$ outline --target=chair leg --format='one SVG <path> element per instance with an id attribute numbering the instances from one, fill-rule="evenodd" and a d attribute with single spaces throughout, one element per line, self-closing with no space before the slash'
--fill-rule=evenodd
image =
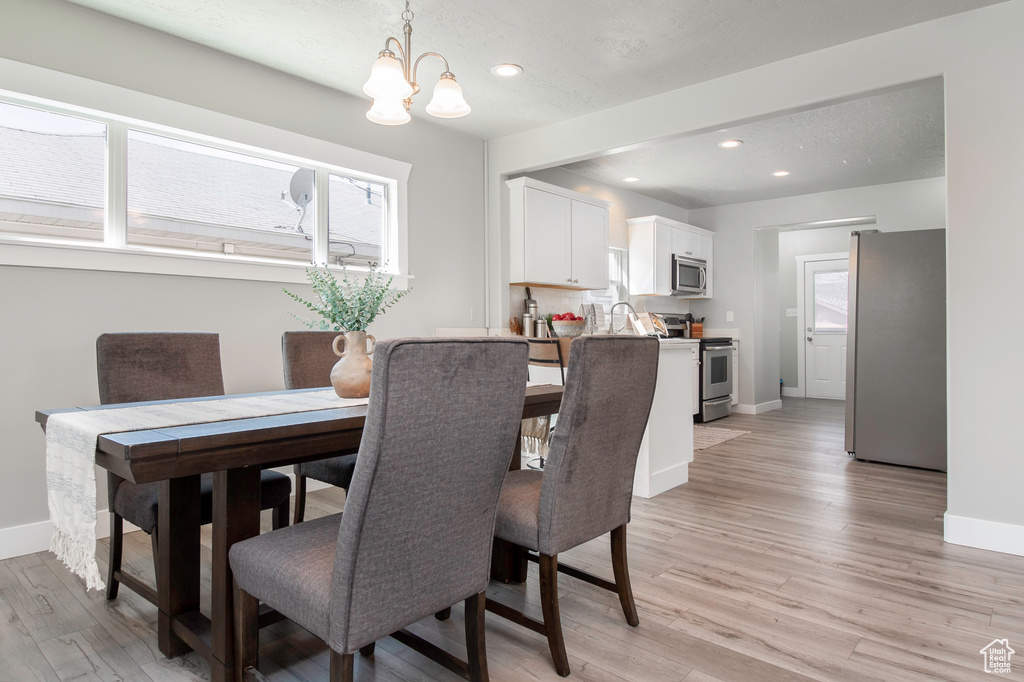
<path id="1" fill-rule="evenodd" d="M 237 582 L 232 581 L 234 597 L 234 668 L 236 682 L 244 682 L 249 668 L 254 670 L 258 667 L 259 631 L 259 602 L 257 598 L 247 593 L 238 586 Z"/>
<path id="2" fill-rule="evenodd" d="M 108 575 L 106 587 L 106 600 L 112 600 L 117 597 L 119 584 L 115 576 L 121 570 L 123 541 L 123 518 L 111 511 L 110 516 L 109 554 L 108 561 Z"/>
<path id="3" fill-rule="evenodd" d="M 289 525 L 289 498 L 285 498 L 285 500 L 279 505 L 272 510 L 272 527 L 274 531 Z"/>
<path id="4" fill-rule="evenodd" d="M 485 615 L 486 595 L 484 591 L 465 600 L 465 613 L 467 660 L 471 682 L 485 682 L 489 680 L 487 664 L 485 638 Z"/>
<path id="5" fill-rule="evenodd" d="M 451 606 L 435 613 L 435 618 L 440 621 L 444 621 L 449 619 L 451 615 Z"/>
<path id="6" fill-rule="evenodd" d="M 611 532 L 611 552 L 613 571 L 618 595 L 627 623 L 635 628 L 640 623 L 632 592 L 628 569 L 626 545 L 626 526 L 622 525 Z"/>
<path id="7" fill-rule="evenodd" d="M 295 485 L 295 503 L 293 520 L 293 524 L 297 524 L 302 522 L 304 518 L 306 491 L 306 477 L 302 475 L 300 465 L 294 465 Z"/>
<path id="8" fill-rule="evenodd" d="M 540 554 L 539 559 L 541 596 L 544 624 L 550 650 L 556 671 L 562 677 L 566 677 L 571 673 L 564 643 L 560 621 L 557 584 L 557 556 L 552 556 Z"/>
<path id="9" fill-rule="evenodd" d="M 330 682 L 353 682 L 354 674 L 354 658 L 353 654 L 339 654 L 331 649 L 330 660 Z"/>
<path id="10" fill-rule="evenodd" d="M 362 656 L 367 657 L 372 656 L 375 651 L 375 642 L 374 642 L 359 648 L 359 651 Z"/>

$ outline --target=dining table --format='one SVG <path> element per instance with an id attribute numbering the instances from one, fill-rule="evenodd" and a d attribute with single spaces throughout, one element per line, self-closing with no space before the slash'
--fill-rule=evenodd
<path id="1" fill-rule="evenodd" d="M 354 406 L 100 435 L 96 447 L 96 464 L 133 483 L 159 483 L 157 574 L 158 647 L 167 658 L 195 651 L 209 662 L 213 682 L 234 680 L 233 581 L 228 555 L 232 545 L 260 533 L 260 471 L 358 451 L 368 406 Z M 212 559 L 211 602 L 209 617 L 200 611 L 200 475 L 213 474 Z M 497 541 L 492 556 L 492 578 L 505 582 L 522 582 L 526 576 L 526 558 L 524 549 Z M 563 389 L 557 385 L 527 386 L 522 415 L 525 419 L 558 413 Z M 213 396 L 202 398 L 44 410 L 36 411 L 36 421 L 45 429 L 50 415 L 77 410 L 100 410 L 161 403 L 194 402 L 244 396 Z M 260 615 L 261 627 L 284 617 L 265 606 Z M 509 469 L 521 468 L 521 438 L 517 438 Z M 290 392 L 277 391 L 250 395 L 274 395 Z"/>

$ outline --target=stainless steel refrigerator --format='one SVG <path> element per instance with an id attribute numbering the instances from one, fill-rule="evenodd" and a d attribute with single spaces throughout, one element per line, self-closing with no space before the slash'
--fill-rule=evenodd
<path id="1" fill-rule="evenodd" d="M 881 233 L 874 229 L 851 233 L 846 398 L 846 450 L 859 459 L 947 471 L 946 390 L 945 230 Z"/>

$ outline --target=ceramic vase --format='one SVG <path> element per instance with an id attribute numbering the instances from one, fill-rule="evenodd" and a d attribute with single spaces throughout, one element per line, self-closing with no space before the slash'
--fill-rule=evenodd
<path id="1" fill-rule="evenodd" d="M 333 351 L 340 358 L 331 371 L 331 382 L 338 396 L 342 398 L 364 398 L 369 396 L 372 370 L 372 355 L 375 344 L 375 338 L 364 331 L 350 331 L 336 337 L 333 343 Z"/>

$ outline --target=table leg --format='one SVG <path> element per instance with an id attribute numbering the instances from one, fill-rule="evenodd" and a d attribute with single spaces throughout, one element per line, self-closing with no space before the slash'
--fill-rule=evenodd
<path id="1" fill-rule="evenodd" d="M 200 610 L 200 477 L 196 475 L 160 481 L 159 488 L 157 555 L 154 559 L 156 568 L 158 601 L 158 649 L 169 659 L 188 652 L 192 649 L 172 631 L 172 620 L 184 613 Z"/>
<path id="2" fill-rule="evenodd" d="M 516 438 L 512 457 L 509 468 L 510 471 L 520 470 L 522 465 L 521 458 L 522 460 L 522 428 L 521 425 Z"/>
<path id="3" fill-rule="evenodd" d="M 524 549 L 520 546 L 495 538 L 492 550 L 491 579 L 505 583 L 521 583 L 526 581 L 528 563 Z M 509 467 L 510 471 L 521 470 L 522 431 L 521 427 L 516 439 L 512 458 Z"/>
<path id="4" fill-rule="evenodd" d="M 233 652 L 234 648 L 232 574 L 228 558 L 228 553 L 232 544 L 260 534 L 260 467 L 253 466 L 214 473 L 211 625 L 212 632 L 211 653 L 211 677 L 214 682 L 226 682 L 233 677 Z"/>

